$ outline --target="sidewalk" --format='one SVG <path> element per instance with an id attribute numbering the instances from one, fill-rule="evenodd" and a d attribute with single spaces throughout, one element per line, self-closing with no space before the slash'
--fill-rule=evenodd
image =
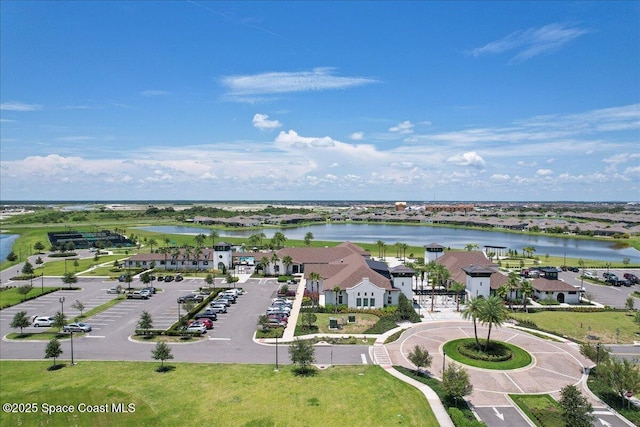
<path id="1" fill-rule="evenodd" d="M 296 295 L 288 320 L 287 326 L 281 339 L 284 342 L 294 341 L 295 330 L 303 299 L 306 286 L 306 279 L 303 277 L 301 277 L 296 290 Z"/>

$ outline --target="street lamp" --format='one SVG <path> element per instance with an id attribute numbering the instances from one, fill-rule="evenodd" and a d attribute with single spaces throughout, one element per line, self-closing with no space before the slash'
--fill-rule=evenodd
<path id="1" fill-rule="evenodd" d="M 597 343 L 596 346 L 596 367 L 597 367 L 599 363 L 600 347 L 600 343 Z"/>
<path id="2" fill-rule="evenodd" d="M 61 312 L 63 316 L 64 314 L 64 305 L 65 297 L 63 296 L 59 298 L 59 302 L 61 303 Z"/>
<path id="3" fill-rule="evenodd" d="M 446 363 L 446 352 L 443 348 L 443 365 L 442 372 L 444 378 L 445 365 Z"/>
<path id="4" fill-rule="evenodd" d="M 73 330 L 70 330 L 71 346 L 71 366 L 75 365 L 74 364 L 74 358 L 73 341 Z"/>
<path id="5" fill-rule="evenodd" d="M 274 371 L 279 371 L 278 358 L 278 337 L 276 336 L 275 340 L 276 338 L 275 344 L 276 342 L 275 351 L 275 367 Z"/>
<path id="6" fill-rule="evenodd" d="M 41 277 L 41 294 L 45 293 L 44 292 L 44 272 L 42 272 Z"/>

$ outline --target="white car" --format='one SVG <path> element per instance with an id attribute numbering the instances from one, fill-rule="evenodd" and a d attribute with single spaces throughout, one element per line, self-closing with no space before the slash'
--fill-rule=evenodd
<path id="1" fill-rule="evenodd" d="M 591 271 L 587 271 L 584 273 L 584 277 L 587 278 L 597 280 L 598 278 L 597 272 Z"/>
<path id="2" fill-rule="evenodd" d="M 107 294 L 117 294 L 121 293 L 120 289 L 116 287 L 112 287 L 107 290 Z"/>
<path id="3" fill-rule="evenodd" d="M 33 324 L 34 327 L 51 327 L 54 322 L 54 317 L 39 316 L 34 319 Z"/>
<path id="4" fill-rule="evenodd" d="M 205 325 L 201 323 L 197 322 L 195 322 L 188 326 L 186 330 L 190 332 L 195 332 L 206 333 L 207 329 Z"/>

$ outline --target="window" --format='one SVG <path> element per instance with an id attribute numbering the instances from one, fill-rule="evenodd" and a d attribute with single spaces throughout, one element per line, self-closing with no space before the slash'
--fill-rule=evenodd
<path id="1" fill-rule="evenodd" d="M 208 261 L 204 261 L 203 263 L 204 265 L 208 265 L 209 264 Z"/>
<path id="2" fill-rule="evenodd" d="M 147 263 L 148 262 L 144 261 L 143 260 L 142 265 L 146 265 Z"/>
<path id="3" fill-rule="evenodd" d="M 389 295 L 388 296 L 387 304 L 390 305 L 392 304 L 392 297 L 393 296 Z"/>
<path id="4" fill-rule="evenodd" d="M 371 307 L 375 307 L 375 298 L 370 298 L 370 305 Z"/>
<path id="5" fill-rule="evenodd" d="M 360 296 L 360 292 L 358 292 L 357 295 Z"/>
<path id="6" fill-rule="evenodd" d="M 338 304 L 343 304 L 343 297 L 344 296 L 340 295 L 338 297 Z"/>
<path id="7" fill-rule="evenodd" d="M 176 265 L 176 261 L 171 261 L 171 265 Z"/>
<path id="8" fill-rule="evenodd" d="M 362 303 L 362 298 L 356 298 L 356 307 L 361 307 Z"/>
<path id="9" fill-rule="evenodd" d="M 192 265 L 196 265 L 199 263 L 196 261 L 192 261 Z"/>
<path id="10" fill-rule="evenodd" d="M 165 265 L 165 261 L 160 261 L 160 265 Z"/>
<path id="11" fill-rule="evenodd" d="M 363 303 L 364 303 L 364 307 L 367 307 L 368 305 L 369 300 L 368 298 L 364 298 Z"/>

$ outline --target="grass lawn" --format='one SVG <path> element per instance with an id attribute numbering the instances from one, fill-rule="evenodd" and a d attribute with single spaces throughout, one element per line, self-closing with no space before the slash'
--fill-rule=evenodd
<path id="1" fill-rule="evenodd" d="M 3 403 L 32 402 L 40 409 L 38 413 L 20 414 L 0 413 L 0 425 L 43 426 L 161 426 L 165 427 L 206 425 L 227 426 L 303 426 L 410 425 L 437 426 L 437 422 L 423 395 L 416 389 L 395 379 L 378 366 L 346 366 L 319 371 L 312 377 L 293 376 L 291 366 L 284 366 L 276 373 L 271 365 L 236 365 L 171 363 L 176 369 L 163 373 L 155 372 L 160 362 L 84 362 L 53 371 L 46 371 L 53 361 L 37 362 L 0 361 L 2 380 L 0 399 Z M 41 412 L 44 403 L 59 405 L 73 405 L 75 413 L 47 415 Z M 109 413 L 79 413 L 80 403 L 95 405 L 108 405 Z M 135 404 L 135 412 L 113 413 L 112 404 Z"/>
<path id="2" fill-rule="evenodd" d="M 20 303 L 24 301 L 25 296 L 18 294 L 17 288 L 11 288 L 1 291 L 0 292 L 0 307 L 7 307 L 15 305 Z M 56 290 L 61 289 L 58 287 L 47 287 L 41 288 L 38 283 L 34 282 L 34 286 L 32 290 L 26 295 L 27 298 L 34 298 L 43 294 L 49 293 Z M 30 283 L 26 280 L 24 283 L 21 283 L 17 286 L 22 286 Z"/>
<path id="3" fill-rule="evenodd" d="M 532 359 L 531 355 L 523 349 L 512 344 L 500 341 L 496 341 L 492 340 L 491 343 L 499 343 L 508 348 L 513 353 L 513 357 L 509 360 L 494 362 L 479 360 L 464 356 L 458 352 L 458 346 L 464 342 L 474 342 L 475 338 L 464 338 L 446 342 L 443 348 L 446 353 L 447 357 L 467 365 L 487 369 L 492 369 L 507 370 L 516 369 L 527 366 L 531 363 Z M 483 345 L 487 341 L 480 338 L 480 344 Z"/>
<path id="4" fill-rule="evenodd" d="M 379 319 L 379 317 L 375 315 L 366 313 L 352 313 L 348 314 L 342 313 L 335 314 L 325 313 L 315 313 L 317 317 L 315 324 L 318 326 L 318 333 L 337 334 L 361 334 L 374 325 Z M 342 324 L 342 318 L 345 318 L 345 325 L 339 329 L 329 329 L 329 318 L 336 318 L 339 320 L 339 324 Z M 356 323 L 348 323 L 348 315 L 356 315 Z M 301 324 L 302 320 L 302 316 L 298 316 L 298 324 Z"/>
<path id="5" fill-rule="evenodd" d="M 105 263 L 110 263 L 109 267 L 110 269 L 114 260 L 118 259 L 122 259 L 126 256 L 118 255 L 101 255 L 96 262 L 93 257 L 80 259 L 77 259 L 78 267 L 74 266 L 75 258 L 79 257 L 63 258 L 58 258 L 50 259 L 39 267 L 35 268 L 35 274 L 39 275 L 44 272 L 44 276 L 63 276 L 65 272 L 65 258 L 66 260 L 66 272 L 78 273 L 86 270 L 94 266 Z"/>
<path id="6" fill-rule="evenodd" d="M 550 395 L 544 394 L 542 395 L 509 395 L 510 397 L 535 424 L 539 427 L 564 427 L 565 424 L 561 417 L 562 411 L 558 403 Z"/>
<path id="7" fill-rule="evenodd" d="M 540 311 L 536 313 L 515 313 L 511 315 L 514 319 L 531 321 L 544 330 L 581 341 L 586 341 L 586 335 L 598 336 L 601 342 L 606 344 L 617 343 L 632 343 L 640 338 L 640 327 L 634 323 L 632 315 L 627 312 L 619 311 L 587 312 Z M 619 336 L 615 333 L 618 328 L 620 332 Z"/>

